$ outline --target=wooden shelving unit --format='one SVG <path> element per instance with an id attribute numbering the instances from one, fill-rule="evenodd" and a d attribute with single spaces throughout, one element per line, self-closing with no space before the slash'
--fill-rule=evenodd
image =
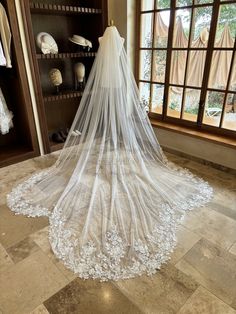
<path id="1" fill-rule="evenodd" d="M 44 98 L 43 98 L 45 102 L 48 102 L 62 100 L 67 100 L 73 98 L 77 98 L 82 97 L 83 92 L 75 91 L 64 91 L 64 92 L 57 95 L 52 95 L 44 96 Z"/>
<path id="2" fill-rule="evenodd" d="M 68 5 L 55 4 L 43 3 L 30 3 L 30 8 L 32 13 L 52 14 L 79 14 L 77 13 L 86 14 L 102 14 L 102 10 L 100 9 L 91 8 L 74 6 Z"/>
<path id="3" fill-rule="evenodd" d="M 95 52 L 79 52 L 75 53 L 67 53 L 49 54 L 44 55 L 42 54 L 36 54 L 36 58 L 39 60 L 43 59 L 49 59 L 49 60 L 53 59 L 57 59 L 74 58 L 86 58 L 90 57 L 93 58 L 97 55 L 96 54 Z"/>
<path id="4" fill-rule="evenodd" d="M 39 147 L 37 138 L 32 106 L 26 71 L 24 62 L 23 49 L 21 43 L 15 4 L 15 1 L 9 0 L 2 0 L 1 2 L 7 13 L 12 35 L 11 48 L 11 52 L 12 68 L 0 67 L 0 86 L 1 88 L 8 107 L 13 113 L 13 122 L 14 126 L 7 134 L 3 135 L 0 132 L 0 168 L 10 164 L 19 162 L 39 155 Z"/>
<path id="5" fill-rule="evenodd" d="M 82 62 L 85 66 L 86 72 L 85 77 L 88 78 L 98 47 L 98 37 L 101 37 L 107 25 L 107 0 L 42 0 L 38 1 L 30 0 L 20 0 L 22 11 L 27 43 L 30 54 L 30 62 L 35 90 L 44 148 L 45 152 L 48 153 L 62 148 L 63 144 L 52 142 L 50 135 L 58 130 L 63 129 L 70 128 L 79 105 L 83 92 L 75 89 L 74 74 L 73 69 L 75 63 Z M 39 32 L 47 32 L 54 38 L 57 43 L 59 51 L 58 54 L 50 54 L 44 55 L 36 45 L 36 37 Z M 51 85 L 48 74 L 51 68 L 58 68 L 62 74 L 63 82 L 59 94 L 55 94 L 55 88 Z M 92 49 L 89 51 L 69 41 L 74 34 L 82 36 L 91 41 L 93 45 Z"/>

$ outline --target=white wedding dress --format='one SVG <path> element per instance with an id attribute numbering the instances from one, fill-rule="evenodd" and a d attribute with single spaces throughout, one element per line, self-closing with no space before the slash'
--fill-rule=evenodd
<path id="1" fill-rule="evenodd" d="M 168 163 L 158 143 L 146 113 L 140 104 L 138 90 L 130 68 L 127 63 L 127 57 L 123 45 L 123 41 L 116 28 L 112 26 L 107 28 L 100 42 L 100 46 L 81 101 L 65 145 L 57 161 L 52 167 L 34 175 L 20 185 L 16 186 L 8 196 L 8 206 L 18 214 L 24 214 L 30 216 L 48 216 L 50 224 L 49 240 L 55 255 L 62 260 L 64 264 L 82 278 L 90 278 L 104 280 L 115 280 L 131 278 L 144 273 L 153 274 L 169 259 L 176 242 L 176 229 L 186 211 L 204 204 L 211 198 L 212 188 L 201 179 L 194 176 L 188 171 Z M 82 135 L 75 136 L 75 130 L 78 130 Z"/>

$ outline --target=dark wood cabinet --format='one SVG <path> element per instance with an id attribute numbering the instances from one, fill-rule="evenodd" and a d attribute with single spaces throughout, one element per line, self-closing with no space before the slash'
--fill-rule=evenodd
<path id="1" fill-rule="evenodd" d="M 85 76 L 88 78 L 98 47 L 98 37 L 102 36 L 104 30 L 107 25 L 107 1 L 101 0 L 82 0 L 74 1 L 63 0 L 35 1 L 21 0 L 21 7 L 22 11 L 27 43 L 30 54 L 30 61 L 37 104 L 43 142 L 45 153 L 49 153 L 61 148 L 64 145 L 56 143 L 51 140 L 51 134 L 56 131 L 62 129 L 70 128 L 79 105 L 83 92 L 75 90 L 74 73 L 74 64 L 81 61 L 85 66 L 86 72 Z M 50 54 L 44 55 L 36 45 L 36 37 L 39 32 L 47 32 L 54 38 L 58 46 L 58 54 Z M 55 89 L 50 82 L 49 77 L 49 71 L 53 68 L 58 68 L 62 74 L 63 82 L 60 88 L 60 93 L 55 94 Z M 74 34 L 82 36 L 92 42 L 93 46 L 90 51 L 68 41 Z"/>
<path id="2" fill-rule="evenodd" d="M 12 111 L 14 116 L 13 121 L 14 127 L 5 135 L 0 134 L 0 167 L 1 167 L 27 159 L 39 155 L 39 148 L 36 131 L 31 99 L 28 82 L 20 36 L 16 11 L 15 1 L 9 0 L 2 0 L 1 2 L 7 13 L 12 35 L 11 48 L 11 52 L 12 68 L 0 67 L 0 85 L 9 110 Z"/>

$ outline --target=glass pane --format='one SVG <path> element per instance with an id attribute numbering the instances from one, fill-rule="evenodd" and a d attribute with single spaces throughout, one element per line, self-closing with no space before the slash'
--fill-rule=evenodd
<path id="1" fill-rule="evenodd" d="M 203 45 L 203 47 L 206 47 L 208 42 L 209 32 L 211 22 L 212 12 L 212 6 L 204 6 L 206 7 L 201 7 L 194 9 L 194 13 L 192 29 L 192 41 L 191 45 L 192 47 L 199 46 Z"/>
<path id="2" fill-rule="evenodd" d="M 143 11 L 152 10 L 153 10 L 154 6 L 154 0 L 142 0 L 141 10 Z"/>
<path id="3" fill-rule="evenodd" d="M 187 51 L 181 50 L 175 50 L 177 51 L 172 51 L 171 69 L 170 74 L 170 83 L 172 84 L 183 85 L 184 83 L 184 79 L 186 63 Z"/>
<path id="4" fill-rule="evenodd" d="M 156 8 L 159 9 L 170 8 L 170 1 L 168 0 L 157 0 L 156 3 Z"/>
<path id="5" fill-rule="evenodd" d="M 176 10 L 175 23 L 173 39 L 173 47 L 176 48 L 185 48 L 188 46 L 188 42 L 190 27 L 191 13 L 191 9 L 179 9 L 181 10 Z"/>
<path id="6" fill-rule="evenodd" d="M 234 91 L 236 91 L 236 55 L 235 53 L 234 60 L 234 61 L 232 69 L 230 83 L 229 90 Z"/>
<path id="7" fill-rule="evenodd" d="M 143 80 L 150 81 L 151 65 L 151 57 L 152 53 L 151 50 L 141 50 L 140 53 L 140 80 Z"/>
<path id="8" fill-rule="evenodd" d="M 220 7 L 220 11 L 218 21 L 216 34 L 215 39 L 215 47 L 229 47 L 227 48 L 233 47 L 235 35 L 236 33 L 236 3 L 232 4 L 228 4 L 222 5 Z"/>
<path id="9" fill-rule="evenodd" d="M 183 88 L 175 87 L 170 87 L 169 92 L 169 98 L 168 102 L 167 115 L 172 117 L 179 118 L 180 118 L 181 111 L 182 97 L 183 92 Z"/>
<path id="10" fill-rule="evenodd" d="M 184 108 L 183 115 L 183 119 L 196 122 L 197 120 L 198 113 L 199 109 L 199 103 L 201 90 L 191 89 L 186 89 L 185 91 Z"/>
<path id="11" fill-rule="evenodd" d="M 153 13 L 144 13 L 146 14 L 141 14 L 141 47 L 146 48 L 151 48 L 152 46 L 152 25 Z"/>
<path id="12" fill-rule="evenodd" d="M 154 51 L 153 58 L 153 78 L 152 80 L 156 82 L 163 82 L 164 84 L 165 78 L 166 60 L 166 51 L 164 50 L 160 50 L 158 51 Z"/>
<path id="13" fill-rule="evenodd" d="M 186 84 L 189 86 L 201 87 L 205 63 L 206 53 L 206 51 L 198 50 L 194 50 L 196 51 L 190 51 L 189 53 L 188 66 L 187 75 L 187 79 Z"/>
<path id="14" fill-rule="evenodd" d="M 153 84 L 152 87 L 153 88 L 152 93 L 152 98 L 151 111 L 160 114 L 162 114 L 163 106 L 164 89 L 164 85 L 157 84 Z"/>
<path id="15" fill-rule="evenodd" d="M 215 126 L 219 126 L 222 110 L 224 99 L 224 95 L 226 94 L 219 92 L 209 91 L 207 95 L 206 103 L 205 108 L 203 122 L 205 124 Z"/>
<path id="16" fill-rule="evenodd" d="M 149 108 L 150 100 L 150 85 L 149 83 L 145 83 L 141 82 L 139 83 L 140 99 L 141 103 L 143 107 L 145 107 Z"/>
<path id="17" fill-rule="evenodd" d="M 194 0 L 194 4 L 205 4 L 209 3 L 209 4 L 213 2 L 213 0 Z"/>
<path id="18" fill-rule="evenodd" d="M 212 88 L 221 89 L 225 89 L 226 87 L 231 61 L 232 55 L 232 51 L 228 51 L 218 50 L 213 52 L 209 81 L 208 87 Z"/>
<path id="19" fill-rule="evenodd" d="M 156 12 L 155 28 L 154 31 L 155 32 L 154 39 L 154 47 L 157 48 L 166 48 L 167 46 L 168 37 L 168 33 L 170 17 L 170 11 L 168 10 L 166 11 Z"/>
<path id="20" fill-rule="evenodd" d="M 177 6 L 180 7 L 190 5 L 192 5 L 192 0 L 177 0 L 176 3 Z"/>
<path id="21" fill-rule="evenodd" d="M 236 94 L 228 94 L 227 97 L 225 109 L 224 114 L 223 122 L 222 127 L 228 129 L 232 130 L 236 130 Z"/>

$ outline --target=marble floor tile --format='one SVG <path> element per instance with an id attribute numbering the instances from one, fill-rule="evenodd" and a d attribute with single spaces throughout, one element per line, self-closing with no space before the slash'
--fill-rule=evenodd
<path id="1" fill-rule="evenodd" d="M 40 169 L 44 169 L 53 165 L 56 161 L 59 155 L 59 152 L 53 152 L 55 153 L 45 155 L 43 156 L 37 157 L 32 159 L 32 161 L 35 167 Z"/>
<path id="2" fill-rule="evenodd" d="M 236 222 L 236 200 L 235 203 L 231 202 L 232 203 L 228 205 L 227 202 L 226 203 L 223 196 L 221 200 L 216 200 L 216 199 L 208 204 L 207 204 L 206 208 L 209 208 L 218 212 L 230 218 L 235 220 Z"/>
<path id="3" fill-rule="evenodd" d="M 214 243 L 225 249 L 229 249 L 235 241 L 236 237 L 236 221 L 224 215 L 213 210 L 207 206 L 200 208 L 196 209 L 187 214 L 182 224 L 184 226 L 200 236 L 205 238 Z"/>
<path id="4" fill-rule="evenodd" d="M 77 314 L 81 313 L 102 314 L 139 314 L 143 313 L 110 282 L 101 282 L 93 280 L 82 280 L 77 278 L 70 283 L 43 303 L 50 314 Z"/>
<path id="5" fill-rule="evenodd" d="M 55 256 L 53 252 L 49 241 L 48 234 L 49 226 L 46 226 L 46 227 L 30 235 L 30 237 L 40 248 L 50 259 L 57 267 L 68 279 L 70 281 L 71 281 L 76 278 L 76 276 L 71 270 L 67 269 L 59 259 Z"/>
<path id="6" fill-rule="evenodd" d="M 206 240 L 207 239 L 202 239 L 194 245 L 184 256 L 176 265 L 177 268 L 186 274 L 191 276 L 198 282 L 222 300 L 230 305 L 234 303 L 236 299 L 236 256 Z"/>
<path id="7" fill-rule="evenodd" d="M 200 286 L 187 301 L 177 314 L 231 314 L 236 314 L 236 311 L 228 305 L 216 297 L 207 290 L 204 288 Z"/>
<path id="8" fill-rule="evenodd" d="M 44 217 L 36 218 L 31 218 L 21 215 L 15 215 L 5 204 L 0 207 L 0 218 L 1 216 L 0 223 L 0 243 L 6 248 L 8 248 L 19 242 L 28 236 L 32 233 L 48 225 L 48 218 Z"/>
<path id="9" fill-rule="evenodd" d="M 28 314 L 49 314 L 49 313 L 43 304 L 40 305 L 32 311 Z"/>
<path id="10" fill-rule="evenodd" d="M 131 280 L 123 281 L 118 281 L 115 285 L 120 291 L 144 313 L 149 314 L 175 314 L 192 294 L 197 289 L 198 285 L 195 280 L 178 270 L 173 265 L 169 264 L 162 267 L 160 271 L 151 277 L 145 276 L 138 277 Z"/>
<path id="11" fill-rule="evenodd" d="M 13 265 L 1 274 L 0 279 L 0 292 L 1 290 L 0 299 L 1 309 L 3 313 L 10 314 L 26 314 L 33 310 L 47 299 L 58 291 L 68 283 L 67 279 L 62 274 L 42 251 L 38 251 L 23 260 L 15 265 Z"/>
<path id="12" fill-rule="evenodd" d="M 236 255 L 236 241 L 231 247 L 229 251 L 231 253 Z"/>
<path id="13" fill-rule="evenodd" d="M 13 264 L 14 264 L 14 263 L 9 255 L 3 246 L 0 243 L 0 272 L 4 271 L 5 269 Z"/>
<path id="14" fill-rule="evenodd" d="M 201 236 L 200 236 L 186 228 L 180 225 L 178 228 L 177 235 L 177 244 L 175 249 L 171 256 L 170 263 L 172 264 L 176 264 L 186 253 L 188 251 L 192 248 L 194 244 L 198 242 L 200 240 Z"/>
<path id="15" fill-rule="evenodd" d="M 24 259 L 35 252 L 39 250 L 39 246 L 29 237 L 28 237 L 8 248 L 7 251 L 14 263 L 18 263 L 20 261 Z"/>

